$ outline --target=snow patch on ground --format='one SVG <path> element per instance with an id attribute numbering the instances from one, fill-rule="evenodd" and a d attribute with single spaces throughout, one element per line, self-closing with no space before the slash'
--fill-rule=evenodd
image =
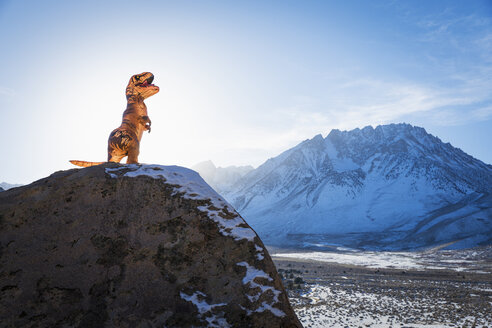
<path id="1" fill-rule="evenodd" d="M 362 266 L 370 268 L 385 268 L 408 269 L 413 269 L 422 270 L 429 268 L 417 261 L 417 259 L 413 253 L 396 252 L 369 252 L 347 253 L 314 252 L 313 252 L 309 252 L 305 253 L 285 253 L 273 254 L 272 256 L 288 258 L 310 259 L 325 262 L 329 262 Z M 432 267 L 437 269 L 439 267 Z"/>
<path id="2" fill-rule="evenodd" d="M 281 253 L 271 254 L 275 257 L 305 259 L 318 261 L 352 265 L 360 266 L 370 268 L 385 268 L 390 269 L 415 270 L 422 271 L 432 269 L 436 270 L 445 269 L 450 269 L 459 272 L 472 271 L 478 273 L 483 272 L 488 273 L 482 270 L 490 267 L 483 264 L 481 271 L 477 271 L 477 265 L 474 261 L 461 258 L 449 259 L 436 257 L 429 254 L 414 252 L 380 252 L 363 251 L 359 252 L 309 252 L 287 253 Z"/>
<path id="3" fill-rule="evenodd" d="M 488 327 L 492 323 L 490 313 L 482 313 L 477 311 L 476 315 L 459 318 L 453 314 L 461 308 L 458 304 L 446 302 L 445 300 L 428 298 L 424 297 L 411 299 L 403 297 L 385 296 L 375 293 L 347 290 L 335 284 L 331 286 L 325 286 L 314 284 L 307 289 L 299 298 L 291 298 L 291 303 L 297 315 L 304 327 L 314 328 L 335 327 L 339 328 L 346 327 L 392 327 L 397 328 L 440 327 Z"/>
<path id="4" fill-rule="evenodd" d="M 214 190 L 209 186 L 197 172 L 183 167 L 175 166 L 149 165 L 141 164 L 130 164 L 123 167 L 113 168 L 106 168 L 106 172 L 111 178 L 116 178 L 122 173 L 126 177 L 148 176 L 155 179 L 160 179 L 166 183 L 175 187 L 175 193 L 183 193 L 185 198 L 199 200 L 210 200 L 211 206 L 201 206 L 197 209 L 207 213 L 209 217 L 217 223 L 222 234 L 232 237 L 237 240 L 245 239 L 249 241 L 254 241 L 256 234 L 235 211 L 232 206 L 228 203 Z"/>

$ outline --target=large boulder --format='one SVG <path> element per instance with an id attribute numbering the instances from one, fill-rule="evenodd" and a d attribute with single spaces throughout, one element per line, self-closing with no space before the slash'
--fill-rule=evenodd
<path id="1" fill-rule="evenodd" d="M 292 309 L 270 256 L 258 236 L 230 206 L 192 170 L 174 166 L 105 164 L 100 166 L 58 172 L 33 184 L 0 193 L 0 322 L 7 327 L 302 327 Z"/>

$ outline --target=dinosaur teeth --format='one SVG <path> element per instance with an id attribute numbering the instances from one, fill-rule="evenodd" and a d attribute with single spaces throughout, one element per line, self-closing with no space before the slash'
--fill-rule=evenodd
<path id="1" fill-rule="evenodd" d="M 155 87 L 155 85 L 153 84 L 148 83 L 147 79 L 146 81 L 142 82 L 143 83 L 136 84 L 136 86 L 143 87 L 148 87 L 150 86 Z"/>

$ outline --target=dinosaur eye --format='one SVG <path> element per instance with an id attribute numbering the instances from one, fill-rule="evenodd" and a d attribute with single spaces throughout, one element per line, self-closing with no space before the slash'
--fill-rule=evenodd
<path id="1" fill-rule="evenodd" d="M 137 80 L 137 82 L 140 78 L 141 77 L 137 75 L 136 77 L 135 75 L 135 80 Z"/>

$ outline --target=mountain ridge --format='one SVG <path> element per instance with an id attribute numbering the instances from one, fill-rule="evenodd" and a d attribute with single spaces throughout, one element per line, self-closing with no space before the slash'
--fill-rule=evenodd
<path id="1" fill-rule="evenodd" d="M 324 138 L 319 134 L 267 161 L 237 181 L 224 196 L 243 214 L 267 243 L 280 245 L 286 242 L 289 234 L 312 234 L 316 233 L 335 234 L 383 232 L 394 231 L 398 226 L 407 229 L 380 247 L 392 248 L 398 239 L 407 241 L 404 247 L 425 247 L 460 236 L 455 227 L 449 238 L 437 238 L 438 232 L 433 233 L 420 243 L 411 243 L 411 232 L 418 222 L 431 218 L 433 212 L 443 210 L 450 206 L 463 203 L 469 197 L 483 200 L 470 202 L 466 217 L 454 220 L 462 222 L 465 218 L 484 219 L 483 224 L 477 224 L 485 231 L 492 231 L 491 223 L 492 219 L 490 199 L 484 196 L 492 193 L 492 167 L 428 133 L 422 128 L 403 123 L 369 127 L 347 131 L 333 130 Z M 448 228 L 456 224 L 439 215 L 434 220 L 441 217 L 440 226 L 445 221 L 449 223 Z M 352 246 L 365 244 L 365 240 L 353 241 Z M 486 237 L 477 238 L 476 244 L 488 241 Z M 473 239 L 470 233 L 465 233 L 466 238 Z M 471 208 L 482 208 L 478 212 Z"/>

